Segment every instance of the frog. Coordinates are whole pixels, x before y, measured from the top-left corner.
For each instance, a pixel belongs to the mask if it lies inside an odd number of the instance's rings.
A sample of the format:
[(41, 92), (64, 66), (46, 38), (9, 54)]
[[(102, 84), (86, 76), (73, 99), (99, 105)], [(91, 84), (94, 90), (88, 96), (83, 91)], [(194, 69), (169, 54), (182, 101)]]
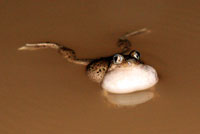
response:
[(49, 48), (57, 50), (59, 54), (65, 58), (69, 62), (77, 64), (86, 66), (86, 73), (90, 80), (100, 84), (103, 89), (104, 90), (111, 93), (120, 94), (129, 93), (144, 90), (154, 86), (158, 81), (158, 77), (157, 73), (155, 69), (149, 65), (145, 64), (141, 59), (140, 53), (136, 50), (131, 50), (132, 45), (129, 39), (127, 39), (131, 36), (133, 36), (150, 31), (145, 28), (127, 33), (120, 37), (117, 42), (117, 46), (120, 48), (120, 52), (114, 54), (110, 56), (103, 57), (92, 59), (85, 59), (77, 58), (75, 51), (72, 49), (60, 44), (48, 42), (42, 43), (31, 43), (26, 44), (17, 50), (35, 50)]

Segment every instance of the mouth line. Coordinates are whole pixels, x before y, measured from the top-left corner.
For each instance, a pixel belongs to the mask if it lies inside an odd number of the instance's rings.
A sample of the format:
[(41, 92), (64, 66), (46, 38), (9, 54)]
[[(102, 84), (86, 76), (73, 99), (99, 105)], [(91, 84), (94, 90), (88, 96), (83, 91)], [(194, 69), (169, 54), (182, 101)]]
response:
[(135, 64), (139, 64), (143, 63), (139, 60), (132, 58), (134, 59), (130, 59), (126, 60), (128, 64), (128, 65)]

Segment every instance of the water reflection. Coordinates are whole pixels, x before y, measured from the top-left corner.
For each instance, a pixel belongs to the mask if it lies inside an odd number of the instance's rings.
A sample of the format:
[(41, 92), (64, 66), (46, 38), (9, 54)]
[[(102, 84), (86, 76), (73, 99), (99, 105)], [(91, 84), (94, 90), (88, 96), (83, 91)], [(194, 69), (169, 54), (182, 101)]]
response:
[(155, 91), (153, 90), (147, 90), (149, 91), (144, 91), (136, 92), (128, 94), (114, 94), (104, 91), (103, 90), (103, 95), (106, 99), (107, 101), (108, 102), (117, 106), (121, 106), (119, 107), (126, 106), (138, 106), (136, 105), (142, 104), (151, 100), (155, 95)]

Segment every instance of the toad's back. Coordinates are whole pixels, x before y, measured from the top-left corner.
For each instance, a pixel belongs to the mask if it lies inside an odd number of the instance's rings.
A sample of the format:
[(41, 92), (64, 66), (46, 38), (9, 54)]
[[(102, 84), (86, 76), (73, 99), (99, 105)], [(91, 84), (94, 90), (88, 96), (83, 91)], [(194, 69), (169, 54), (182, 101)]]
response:
[(104, 76), (108, 69), (110, 62), (111, 61), (107, 58), (101, 58), (93, 61), (87, 66), (86, 71), (89, 78), (94, 81), (100, 83), (102, 80)]

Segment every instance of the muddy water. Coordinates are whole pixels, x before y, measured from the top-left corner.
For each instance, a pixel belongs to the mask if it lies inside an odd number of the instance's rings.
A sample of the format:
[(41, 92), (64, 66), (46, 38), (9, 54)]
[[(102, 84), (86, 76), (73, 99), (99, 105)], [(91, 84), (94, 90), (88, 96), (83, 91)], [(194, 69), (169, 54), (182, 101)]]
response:
[[(32, 0), (10, 1), (1, 0), (0, 5), (0, 62), (0, 132), (2, 134), (65, 134), (63, 133), (75, 134), (79, 133), (86, 134), (120, 134), (124, 133), (128, 134), (139, 133), (166, 134), (198, 134), (200, 130), (200, 102), (199, 65), (200, 23), (199, 6), (200, 2), (196, 0), (185, 1), (173, 0), (175, 1), (161, 0), (148, 1), (142, 0), (131, 0), (121, 1), (117, 0), (105, 1), (94, 1), (90, 0), (82, 1), (63, 0), (51, 2), (47, 0), (39, 1)], [(85, 58), (89, 57), (92, 58), (109, 55), (118, 51), (115, 44), (118, 37), (126, 32), (144, 27), (150, 29), (152, 33), (140, 35), (130, 39), (133, 43), (133, 48), (138, 50), (142, 55), (142, 59), (147, 63), (155, 67), (159, 73), (160, 77), (160, 81), (156, 86), (154, 91), (150, 91), (124, 96), (116, 96), (103, 94), (99, 85), (90, 81), (86, 76), (84, 66), (75, 65), (68, 63), (53, 50), (45, 50), (30, 52), (20, 52), (16, 49), (26, 43), (43, 42), (56, 42), (67, 46), (74, 49), (79, 57)]]

